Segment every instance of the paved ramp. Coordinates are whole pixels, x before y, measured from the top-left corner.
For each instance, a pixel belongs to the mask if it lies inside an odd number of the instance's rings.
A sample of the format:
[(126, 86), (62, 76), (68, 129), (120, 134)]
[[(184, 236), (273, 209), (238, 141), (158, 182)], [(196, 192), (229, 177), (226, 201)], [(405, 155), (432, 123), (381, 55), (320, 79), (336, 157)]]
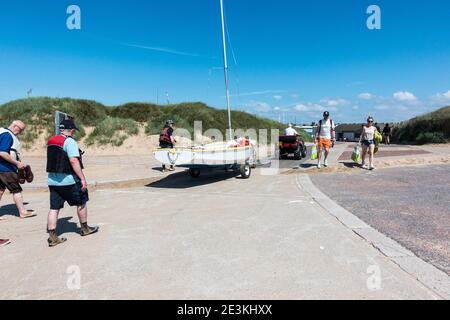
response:
[[(299, 188), (294, 175), (264, 176), (257, 169), (250, 180), (242, 180), (232, 174), (222, 173), (204, 176), (197, 180), (178, 174), (159, 182), (133, 189), (99, 190), (92, 194), (90, 209), (91, 224), (101, 224), (101, 233), (82, 239), (77, 233), (76, 219), (71, 219), (74, 210), (65, 209), (60, 226), (69, 240), (66, 244), (52, 249), (46, 247), (45, 218), (48, 204), (47, 193), (28, 194), (26, 200), (40, 213), (38, 218), (25, 221), (6, 215), (7, 221), (0, 222), (1, 234), (13, 238), (13, 244), (0, 249), (3, 269), (0, 275), (0, 299), (242, 299), (433, 299), (437, 296), (332, 217)], [(73, 291), (77, 278), (80, 270), (81, 289)]]

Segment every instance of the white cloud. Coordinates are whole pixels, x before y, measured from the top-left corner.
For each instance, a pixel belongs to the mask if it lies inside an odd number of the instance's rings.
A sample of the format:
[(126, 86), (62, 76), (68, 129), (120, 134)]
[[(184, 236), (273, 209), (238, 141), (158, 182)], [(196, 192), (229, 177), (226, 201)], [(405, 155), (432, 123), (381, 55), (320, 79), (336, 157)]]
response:
[(268, 103), (259, 101), (251, 101), (251, 102), (247, 104), (247, 108), (249, 108), (257, 112), (263, 113), (267, 113), (271, 111), (272, 109), (270, 105)]
[(416, 96), (412, 93), (410, 92), (405, 91), (401, 92), (395, 92), (393, 96), (395, 100), (402, 102), (417, 102), (418, 100)]
[(299, 95), (297, 94), (293, 94), (292, 93), (291, 98), (296, 99), (300, 98), (299, 97)]
[(337, 111), (337, 109), (336, 107), (332, 107), (328, 108), (320, 104), (312, 103), (302, 103), (294, 106), (294, 110), (302, 112), (316, 112), (333, 111)]
[(283, 99), (283, 96), (279, 95), (275, 95), (274, 94), (273, 99), (278, 100), (278, 101)]
[(324, 99), (319, 102), (325, 105), (325, 106), (332, 107), (336, 107), (345, 105), (349, 104), (349, 100), (348, 102), (347, 100), (340, 98), (336, 99)]
[(442, 93), (437, 94), (433, 96), (433, 100), (441, 102), (446, 101), (450, 101), (450, 89), (448, 92)]
[(282, 109), (279, 107), (274, 107), (274, 111), (279, 111)]
[(376, 97), (370, 93), (362, 93), (358, 95), (359, 98), (365, 100), (371, 100)]

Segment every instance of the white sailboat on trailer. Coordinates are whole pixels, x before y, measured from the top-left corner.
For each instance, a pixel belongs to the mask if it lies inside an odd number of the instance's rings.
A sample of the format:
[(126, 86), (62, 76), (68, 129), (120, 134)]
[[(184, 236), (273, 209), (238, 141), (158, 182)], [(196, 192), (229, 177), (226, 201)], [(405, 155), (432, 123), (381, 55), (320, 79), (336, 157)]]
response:
[(239, 170), (242, 177), (246, 179), (250, 177), (251, 173), (251, 169), (256, 163), (256, 157), (255, 144), (243, 137), (237, 141), (233, 140), (232, 131), (231, 109), (230, 102), (226, 40), (225, 33), (225, 24), (223, 4), (223, 0), (220, 0), (222, 35), (224, 66), (224, 73), (228, 116), (229, 136), (229, 141), (209, 144), (204, 146), (188, 148), (158, 149), (154, 151), (154, 155), (157, 160), (163, 164), (168, 165), (174, 165), (180, 167), (188, 168), (191, 176), (195, 178), (199, 176), (202, 169), (217, 169), (221, 168), (228, 169)]

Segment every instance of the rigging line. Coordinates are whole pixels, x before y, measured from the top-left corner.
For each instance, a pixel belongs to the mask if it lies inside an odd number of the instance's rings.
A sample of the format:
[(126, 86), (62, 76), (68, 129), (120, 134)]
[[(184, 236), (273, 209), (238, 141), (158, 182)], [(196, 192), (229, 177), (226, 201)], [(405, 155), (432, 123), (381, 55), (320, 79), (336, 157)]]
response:
[(226, 8), (224, 8), (225, 25), (225, 29), (228, 41), (229, 46), (231, 50), (232, 55), (235, 67), (236, 66), (238, 65), (235, 53), (234, 48), (232, 44), (230, 35), (229, 33), (227, 21), (228, 21), (226, 13)]
[(231, 50), (232, 55), (234, 63), (233, 67), (233, 71), (236, 73), (235, 80), (235, 86), (236, 84), (238, 103), (241, 108), (242, 106), (240, 94), (240, 83), (238, 69), (238, 65), (235, 52), (232, 43), (228, 27), (227, 18), (226, 8), (224, 8), (225, 25), (225, 29), (229, 47)]

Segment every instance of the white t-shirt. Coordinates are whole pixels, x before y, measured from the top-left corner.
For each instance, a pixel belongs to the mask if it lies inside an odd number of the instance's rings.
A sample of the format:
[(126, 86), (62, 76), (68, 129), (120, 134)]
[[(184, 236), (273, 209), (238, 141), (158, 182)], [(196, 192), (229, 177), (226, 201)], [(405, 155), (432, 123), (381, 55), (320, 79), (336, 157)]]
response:
[(288, 136), (294, 136), (298, 135), (297, 131), (294, 129), (290, 127), (286, 129), (285, 130), (285, 135)]
[[(319, 137), (322, 138), (327, 139), (331, 139), (332, 137), (332, 136), (331, 132), (334, 131), (335, 127), (334, 120), (333, 122), (333, 126), (331, 119), (329, 119), (326, 121), (322, 120), (321, 131), (320, 133), (319, 131)], [(320, 127), (320, 122), (319, 125)]]

